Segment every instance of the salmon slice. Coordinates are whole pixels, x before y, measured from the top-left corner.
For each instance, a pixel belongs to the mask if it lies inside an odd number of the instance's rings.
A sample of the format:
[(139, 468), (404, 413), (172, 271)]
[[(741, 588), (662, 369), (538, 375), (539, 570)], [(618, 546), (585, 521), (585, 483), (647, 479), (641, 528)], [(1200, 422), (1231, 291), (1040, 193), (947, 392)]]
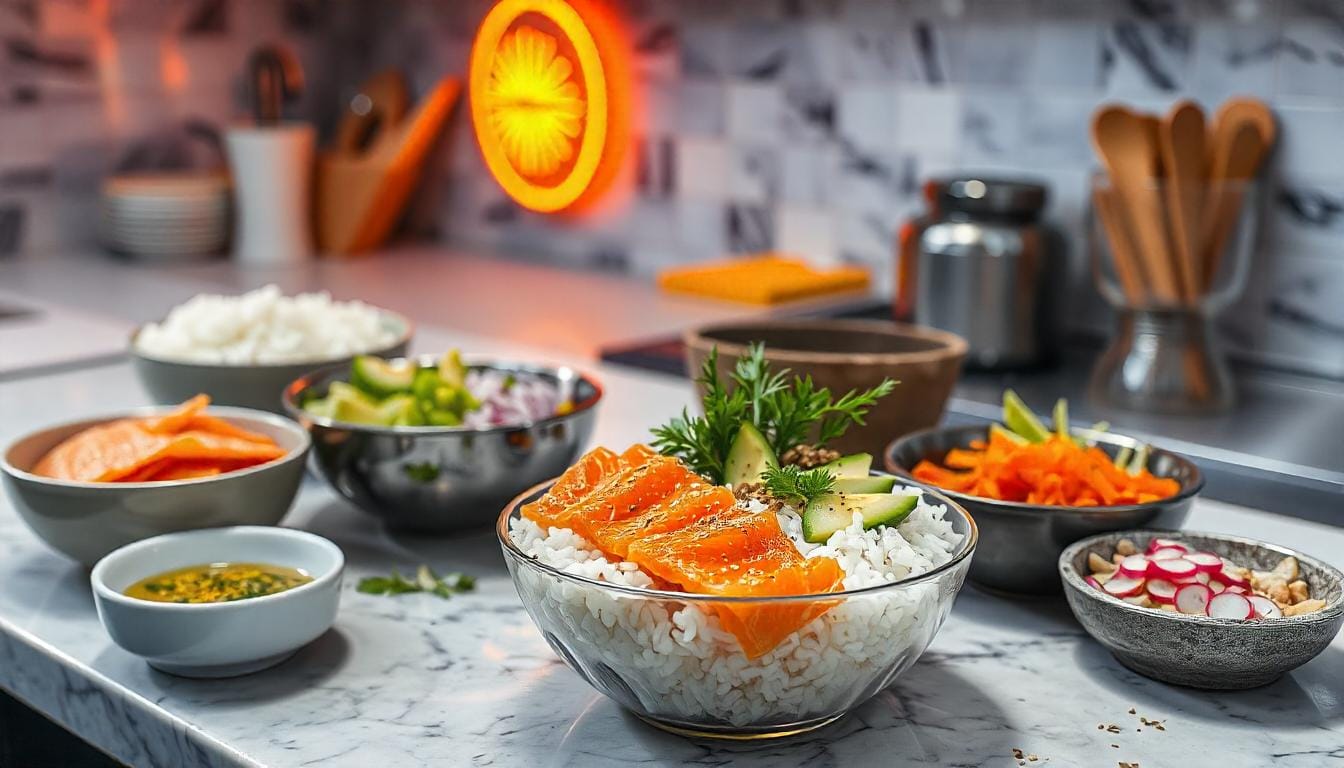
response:
[(143, 428), (148, 432), (163, 434), (175, 434), (184, 430), (188, 422), (201, 413), (210, 403), (210, 397), (204, 394), (198, 394), (183, 403), (174, 411), (161, 417), (142, 420)]
[(171, 435), (154, 434), (145, 430), (135, 420), (119, 420), (92, 427), (67, 439), (47, 453), (33, 469), (35, 474), (82, 482), (115, 481), (132, 474), (146, 463), (147, 458), (157, 454), (174, 439)]
[[(804, 558), (780, 527), (773, 511), (752, 512), (733, 506), (725, 510), (708, 514), (681, 528), (645, 535), (629, 545), (628, 558), (658, 578), (680, 585), (686, 592), (726, 596), (771, 596), (826, 593), (838, 589), (844, 574), (833, 558)], [(737, 638), (748, 658), (758, 658), (833, 606), (833, 600), (750, 605), (720, 604), (713, 606), (725, 628)]]
[(660, 454), (649, 446), (642, 444), (634, 444), (620, 455), (621, 465), (629, 467), (641, 466)]
[(663, 500), (683, 486), (701, 480), (676, 458), (657, 456), (640, 466), (624, 468), (607, 478), (580, 502), (567, 509), (565, 513), (573, 528), (582, 535), (595, 524), (628, 518)]
[(586, 521), (583, 534), (606, 552), (616, 555), (623, 559), (627, 558), (631, 544), (646, 536), (682, 528), (703, 517), (723, 511), (735, 505), (736, 499), (727, 488), (709, 484), (698, 478), (691, 478), (672, 494), (655, 504), (615, 519), (603, 521)]
[(521, 514), (544, 528), (569, 528), (569, 508), (581, 501), (606, 478), (620, 467), (620, 457), (605, 447), (599, 447), (586, 454), (562, 474), (543, 497), (522, 507)]

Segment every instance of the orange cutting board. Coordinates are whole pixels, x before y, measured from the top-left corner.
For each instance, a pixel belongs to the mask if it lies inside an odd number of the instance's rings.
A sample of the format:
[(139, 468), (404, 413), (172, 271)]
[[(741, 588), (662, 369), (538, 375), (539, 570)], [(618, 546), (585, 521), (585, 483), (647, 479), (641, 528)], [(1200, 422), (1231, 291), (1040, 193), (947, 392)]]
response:
[(666, 292), (707, 297), (755, 305), (771, 305), (840, 293), (863, 291), (870, 286), (870, 275), (866, 269), (848, 266), (822, 270), (816, 269), (801, 259), (777, 254), (765, 254), (758, 256), (664, 270), (658, 275), (658, 285)]

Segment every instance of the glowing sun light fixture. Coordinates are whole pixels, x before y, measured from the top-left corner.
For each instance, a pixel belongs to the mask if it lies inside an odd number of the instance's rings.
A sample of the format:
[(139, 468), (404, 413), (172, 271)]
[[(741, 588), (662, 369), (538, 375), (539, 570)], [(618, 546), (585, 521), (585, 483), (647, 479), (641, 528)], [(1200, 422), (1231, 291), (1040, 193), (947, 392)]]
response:
[(487, 167), (508, 194), (522, 206), (546, 213), (578, 208), (597, 198), (609, 185), (623, 157), (628, 140), (630, 100), (628, 74), (621, 40), (611, 17), (599, 4), (586, 0), (500, 0), (484, 18), (473, 44), (469, 72), (470, 102), (473, 125)]

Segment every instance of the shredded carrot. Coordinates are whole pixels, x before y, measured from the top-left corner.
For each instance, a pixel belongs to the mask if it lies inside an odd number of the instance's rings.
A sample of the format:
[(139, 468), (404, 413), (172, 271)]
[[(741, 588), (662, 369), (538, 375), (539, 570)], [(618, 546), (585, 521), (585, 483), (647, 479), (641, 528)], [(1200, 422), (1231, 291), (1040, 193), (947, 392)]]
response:
[(1176, 495), (1181, 487), (1175, 479), (1155, 477), (1146, 468), (1134, 475), (1115, 465), (1110, 456), (1097, 447), (1082, 447), (1070, 439), (1053, 435), (1041, 443), (1020, 444), (992, 432), (987, 440), (975, 440), (968, 449), (953, 449), (944, 457), (943, 467), (926, 460), (915, 466), (912, 474), (917, 479), (945, 489), (998, 500), (1047, 505), (1080, 507), (1111, 506), (1150, 502)]

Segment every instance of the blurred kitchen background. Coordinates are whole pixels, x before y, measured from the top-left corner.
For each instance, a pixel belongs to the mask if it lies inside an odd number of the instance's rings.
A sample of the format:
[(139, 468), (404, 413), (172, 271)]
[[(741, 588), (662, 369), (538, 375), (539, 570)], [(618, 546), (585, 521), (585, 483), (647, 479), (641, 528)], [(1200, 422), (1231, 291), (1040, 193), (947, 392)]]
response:
[[(898, 225), (921, 210), (921, 183), (930, 176), (968, 169), (1034, 177), (1050, 186), (1047, 217), (1068, 239), (1067, 328), (1074, 332), (1104, 334), (1108, 311), (1088, 274), (1088, 182), (1096, 163), (1088, 138), (1088, 118), (1100, 103), (1118, 99), (1160, 113), (1182, 96), (1213, 106), (1234, 93), (1264, 99), (1277, 114), (1281, 137), (1267, 169), (1264, 210), (1249, 288), (1238, 307), (1222, 318), (1225, 339), (1239, 358), (1344, 379), (1344, 66), (1344, 4), (1330, 0), (711, 0), (619, 0), (631, 29), (644, 111), (629, 169), (634, 192), (620, 209), (576, 218), (535, 215), (512, 203), (483, 167), (465, 108), (458, 107), (396, 237), (403, 240), (439, 241), (502, 257), (527, 259), (579, 269), (650, 276), (663, 267), (779, 248), (825, 264), (852, 263), (870, 267), (880, 291), (892, 290)], [(470, 0), (0, 0), (0, 258), (95, 248), (99, 187), (109, 172), (222, 166), (222, 127), (246, 113), (245, 70), (248, 54), (263, 43), (282, 42), (302, 61), (307, 85), (287, 116), (312, 120), (328, 138), (356, 84), (384, 67), (402, 67), (419, 95), (445, 74), (464, 74), (473, 33), (491, 2)]]

